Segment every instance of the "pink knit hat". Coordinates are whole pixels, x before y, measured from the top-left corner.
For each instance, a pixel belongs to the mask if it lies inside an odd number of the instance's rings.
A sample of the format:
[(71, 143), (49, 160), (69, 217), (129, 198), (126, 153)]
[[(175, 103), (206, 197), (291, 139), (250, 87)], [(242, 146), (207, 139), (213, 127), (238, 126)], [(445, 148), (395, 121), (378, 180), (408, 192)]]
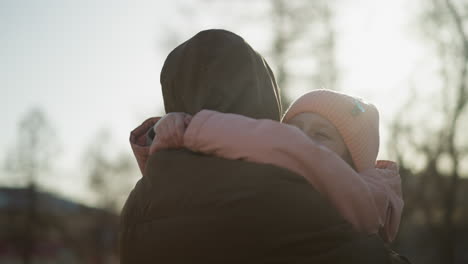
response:
[(287, 122), (298, 114), (308, 112), (315, 113), (320, 115), (328, 120), (336, 127), (349, 151), (357, 172), (361, 172), (369, 168), (374, 168), (379, 148), (379, 116), (378, 111), (375, 106), (369, 103), (365, 102), (361, 99), (331, 90), (319, 89), (305, 94), (298, 98), (289, 108), (283, 118), (282, 122)]

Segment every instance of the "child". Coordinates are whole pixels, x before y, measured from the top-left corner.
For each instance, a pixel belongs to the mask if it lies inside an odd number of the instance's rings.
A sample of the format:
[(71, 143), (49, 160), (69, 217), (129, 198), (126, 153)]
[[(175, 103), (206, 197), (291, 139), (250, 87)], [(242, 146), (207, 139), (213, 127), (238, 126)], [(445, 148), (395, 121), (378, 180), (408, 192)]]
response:
[(243, 159), (254, 162), (271, 164), (288, 169), (304, 177), (335, 206), (345, 219), (351, 223), (358, 231), (369, 233), (379, 233), (385, 241), (390, 242), (394, 239), (397, 233), (403, 206), (400, 178), (397, 165), (389, 161), (376, 161), (379, 145), (378, 111), (374, 106), (351, 96), (329, 90), (315, 90), (302, 96), (293, 103), (283, 118), (283, 124), (270, 120), (257, 120), (234, 114), (227, 114), (206, 110), (197, 113), (193, 118), (183, 113), (170, 113), (163, 118), (153, 127), (156, 135), (150, 149), (150, 153), (160, 149), (184, 147), (194, 151), (230, 159)]

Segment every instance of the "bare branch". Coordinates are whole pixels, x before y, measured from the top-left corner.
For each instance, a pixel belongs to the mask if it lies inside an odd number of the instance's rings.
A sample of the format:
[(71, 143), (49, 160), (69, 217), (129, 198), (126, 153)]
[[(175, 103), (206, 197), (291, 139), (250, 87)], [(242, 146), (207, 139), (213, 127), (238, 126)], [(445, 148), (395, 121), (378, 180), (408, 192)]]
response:
[(467, 103), (467, 92), (466, 85), (467, 85), (466, 81), (468, 62), (468, 38), (465, 32), (464, 25), (462, 19), (460, 15), (453, 4), (451, 0), (445, 0), (446, 4), (451, 15), (455, 23), (457, 32), (461, 40), (462, 48), (462, 58), (463, 58), (459, 79), (460, 80), (458, 90), (457, 89), (458, 94), (457, 98), (458, 98), (454, 114), (455, 122), (458, 117)]

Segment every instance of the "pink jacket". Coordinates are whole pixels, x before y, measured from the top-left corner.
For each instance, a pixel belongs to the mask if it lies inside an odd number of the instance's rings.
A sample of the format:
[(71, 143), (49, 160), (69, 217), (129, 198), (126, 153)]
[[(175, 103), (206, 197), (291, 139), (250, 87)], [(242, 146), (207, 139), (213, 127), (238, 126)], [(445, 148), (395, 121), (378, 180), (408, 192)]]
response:
[[(257, 120), (234, 114), (224, 114), (213, 111), (203, 110), (194, 116), (184, 135), (184, 145), (191, 150), (230, 159), (242, 159), (253, 162), (271, 164), (288, 169), (304, 177), (321, 193), (326, 196), (342, 215), (347, 220), (358, 230), (367, 233), (375, 233), (379, 232), (383, 239), (390, 242), (394, 239), (397, 233), (403, 206), (401, 183), (396, 163), (388, 161), (377, 161), (376, 167), (359, 173), (355, 171), (335, 153), (313, 142), (302, 131), (295, 127), (270, 120)], [(149, 146), (136, 145), (131, 136), (132, 148), (142, 171), (148, 155)], [(137, 135), (134, 129), (134, 140), (145, 136)], [(154, 124), (155, 120), (145, 121)]]
[(328, 198), (338, 210), (357, 230), (369, 233), (375, 233), (380, 232), (385, 241), (392, 241), (397, 233), (403, 206), (400, 178), (397, 165), (393, 162), (387, 161), (378, 161), (375, 168), (366, 170), (359, 174), (337, 155), (333, 152), (313, 142), (302, 131), (295, 127), (270, 120), (257, 120), (234, 114), (224, 114), (207, 110), (203, 110), (194, 116), (186, 131), (184, 138), (184, 145), (190, 150), (218, 156), (230, 159), (243, 159), (254, 162), (271, 164), (288, 169), (304, 177), (321, 193)]

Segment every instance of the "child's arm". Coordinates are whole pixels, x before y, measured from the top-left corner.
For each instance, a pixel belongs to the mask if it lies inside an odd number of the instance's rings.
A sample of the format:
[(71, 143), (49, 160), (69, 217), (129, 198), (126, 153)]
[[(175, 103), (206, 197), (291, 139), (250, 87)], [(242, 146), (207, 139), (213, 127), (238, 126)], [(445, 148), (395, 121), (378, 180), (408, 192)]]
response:
[[(143, 174), (148, 157), (155, 151), (162, 149), (183, 147), (183, 137), (186, 127), (190, 121), (191, 117), (190, 115), (183, 113), (169, 113), (162, 117), (155, 117), (147, 119), (139, 126), (130, 133), (130, 143), (135, 157), (141, 172)], [(154, 131), (154, 138), (148, 140), (148, 133)]]
[(175, 148), (179, 148), (184, 147), (184, 134), (187, 127), (191, 120), (192, 116), (188, 114), (179, 112), (175, 112), (167, 114), (158, 121), (154, 126), (155, 137), (152, 143), (149, 151), (149, 155), (157, 151), (162, 149)]
[(270, 120), (257, 120), (234, 114), (224, 114), (212, 111), (203, 110), (193, 117), (184, 136), (184, 145), (191, 150), (214, 155), (230, 159), (243, 159), (254, 162), (271, 164), (288, 169), (306, 178), (316, 189), (327, 197), (338, 210), (357, 230), (369, 233), (376, 233), (383, 222), (380, 218), (372, 195), (366, 183), (351, 167), (332, 151), (315, 143), (302, 132), (298, 128)]
[(364, 178), (364, 179), (368, 185), (371, 192), (376, 202), (379, 212), (380, 218), (383, 219), (383, 225), (380, 231), (380, 234), (384, 240), (390, 242), (394, 240), (397, 234), (404, 204), (402, 196), (401, 178), (400, 178), (398, 166), (395, 162), (384, 160), (378, 160), (374, 169), (367, 170), (359, 174)]

